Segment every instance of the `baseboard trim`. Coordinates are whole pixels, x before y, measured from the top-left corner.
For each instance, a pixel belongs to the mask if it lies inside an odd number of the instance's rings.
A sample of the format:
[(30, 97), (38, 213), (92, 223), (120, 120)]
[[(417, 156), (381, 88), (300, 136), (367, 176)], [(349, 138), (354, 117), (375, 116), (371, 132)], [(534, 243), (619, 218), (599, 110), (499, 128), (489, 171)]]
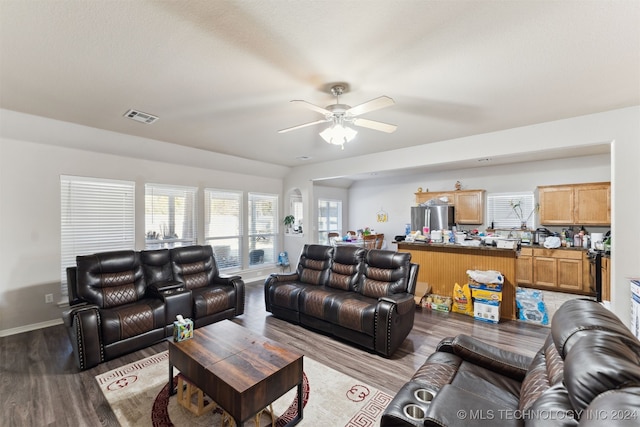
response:
[(0, 337), (4, 337), (21, 333), (27, 332), (44, 328), (58, 325), (63, 323), (61, 318), (47, 321), (31, 324), (9, 329), (4, 330), (0, 330)]

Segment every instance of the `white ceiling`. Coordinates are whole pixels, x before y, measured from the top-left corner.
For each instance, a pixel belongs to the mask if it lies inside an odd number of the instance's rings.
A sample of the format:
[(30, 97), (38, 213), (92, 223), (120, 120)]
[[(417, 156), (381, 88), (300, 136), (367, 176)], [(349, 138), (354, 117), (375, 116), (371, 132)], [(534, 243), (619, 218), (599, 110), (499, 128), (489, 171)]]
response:
[[(329, 161), (609, 110), (640, 104), (640, 0), (544, 1), (445, 1), (439, 0), (265, 1), (0, 0), (0, 107), (2, 108), (286, 166)], [(346, 82), (351, 90), (340, 101), (353, 106), (384, 94), (393, 98), (397, 105), (362, 116), (398, 125), (393, 135), (358, 127), (358, 137), (343, 148), (326, 144), (319, 136), (322, 124), (279, 135), (277, 130), (323, 118), (320, 114), (287, 102), (299, 98), (324, 107), (336, 101), (326, 90), (331, 82)], [(130, 107), (161, 117), (154, 125), (144, 125), (122, 117)]]

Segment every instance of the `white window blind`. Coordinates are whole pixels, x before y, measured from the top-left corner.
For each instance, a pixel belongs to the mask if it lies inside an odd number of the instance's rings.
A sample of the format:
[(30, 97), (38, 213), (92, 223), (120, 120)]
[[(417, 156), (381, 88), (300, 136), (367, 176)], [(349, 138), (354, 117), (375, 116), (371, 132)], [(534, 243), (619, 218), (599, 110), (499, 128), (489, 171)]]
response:
[(335, 200), (318, 199), (318, 242), (321, 244), (329, 244), (328, 233), (331, 232), (336, 232), (341, 233), (342, 223), (342, 201)]
[(242, 240), (242, 192), (229, 191), (210, 189), (205, 189), (205, 242), (211, 245), (214, 251), (217, 264), (220, 269), (241, 268)]
[(145, 248), (150, 249), (169, 248), (192, 245), (196, 244), (197, 237), (196, 230), (196, 198), (197, 188), (154, 184), (145, 184), (145, 231), (146, 235)]
[(82, 177), (64, 176), (60, 176), (61, 199), (61, 289), (63, 297), (67, 296), (66, 267), (76, 266), (76, 256), (116, 250), (133, 250), (135, 246), (135, 183), (127, 181), (106, 180)]
[(527, 228), (533, 229), (536, 221), (536, 212), (533, 192), (522, 192), (518, 193), (495, 193), (487, 195), (487, 220), (494, 224), (494, 228), (520, 228), (523, 222), (526, 222)]
[(277, 259), (278, 235), (278, 196), (266, 194), (248, 193), (248, 222), (249, 266), (265, 263), (275, 263)]

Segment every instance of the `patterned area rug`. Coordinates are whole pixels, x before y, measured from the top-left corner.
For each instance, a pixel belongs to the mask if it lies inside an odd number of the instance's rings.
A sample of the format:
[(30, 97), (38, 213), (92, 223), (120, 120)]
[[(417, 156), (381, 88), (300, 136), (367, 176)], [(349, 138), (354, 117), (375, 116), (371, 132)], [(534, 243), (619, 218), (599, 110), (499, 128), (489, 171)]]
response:
[[(168, 353), (166, 351), (95, 377), (102, 391), (122, 426), (222, 426), (222, 412), (219, 407), (199, 417), (196, 416), (178, 404), (176, 395), (168, 397), (167, 377), (168, 373)], [(390, 395), (330, 368), (305, 356), (304, 361), (304, 419), (297, 425), (302, 426), (351, 426), (356, 427), (377, 426), (383, 411), (392, 399)], [(297, 397), (295, 388), (272, 404), (276, 420), (274, 427), (279, 427), (284, 425), (297, 414)], [(271, 416), (265, 411), (260, 418), (260, 426), (271, 426)], [(177, 382), (179, 372), (175, 369), (174, 386)], [(248, 421), (245, 426), (254, 426), (254, 421)]]

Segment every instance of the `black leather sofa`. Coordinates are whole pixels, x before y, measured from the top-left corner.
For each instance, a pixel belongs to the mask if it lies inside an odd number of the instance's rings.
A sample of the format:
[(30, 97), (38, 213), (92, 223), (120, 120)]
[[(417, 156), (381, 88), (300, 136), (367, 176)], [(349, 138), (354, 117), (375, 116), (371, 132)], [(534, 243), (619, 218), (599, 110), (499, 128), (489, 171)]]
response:
[(266, 278), (264, 288), (266, 309), (275, 316), (348, 341), (388, 357), (392, 355), (402, 343), (413, 327), (415, 312), (414, 292), (417, 278), (418, 265), (410, 262), (411, 254), (352, 246), (304, 245), (295, 273), (272, 274)]
[(171, 249), (144, 251), (115, 251), (77, 257), (76, 266), (67, 268), (70, 308), (63, 313), (63, 321), (69, 332), (77, 366), (82, 370), (90, 368), (102, 362), (151, 345), (173, 334), (173, 322), (178, 314), (193, 320), (195, 328), (225, 319), (229, 319), (244, 313), (244, 283), (239, 276), (224, 277), (220, 276), (211, 246), (191, 246)]
[(614, 314), (596, 302), (584, 299), (575, 299), (564, 303), (553, 316), (550, 333), (543, 346), (533, 358), (502, 350), (466, 335), (444, 339), (433, 353), (396, 395), (383, 414), (380, 426), (385, 427), (410, 426), (463, 426), (476, 425), (501, 426), (640, 426), (640, 342)]

